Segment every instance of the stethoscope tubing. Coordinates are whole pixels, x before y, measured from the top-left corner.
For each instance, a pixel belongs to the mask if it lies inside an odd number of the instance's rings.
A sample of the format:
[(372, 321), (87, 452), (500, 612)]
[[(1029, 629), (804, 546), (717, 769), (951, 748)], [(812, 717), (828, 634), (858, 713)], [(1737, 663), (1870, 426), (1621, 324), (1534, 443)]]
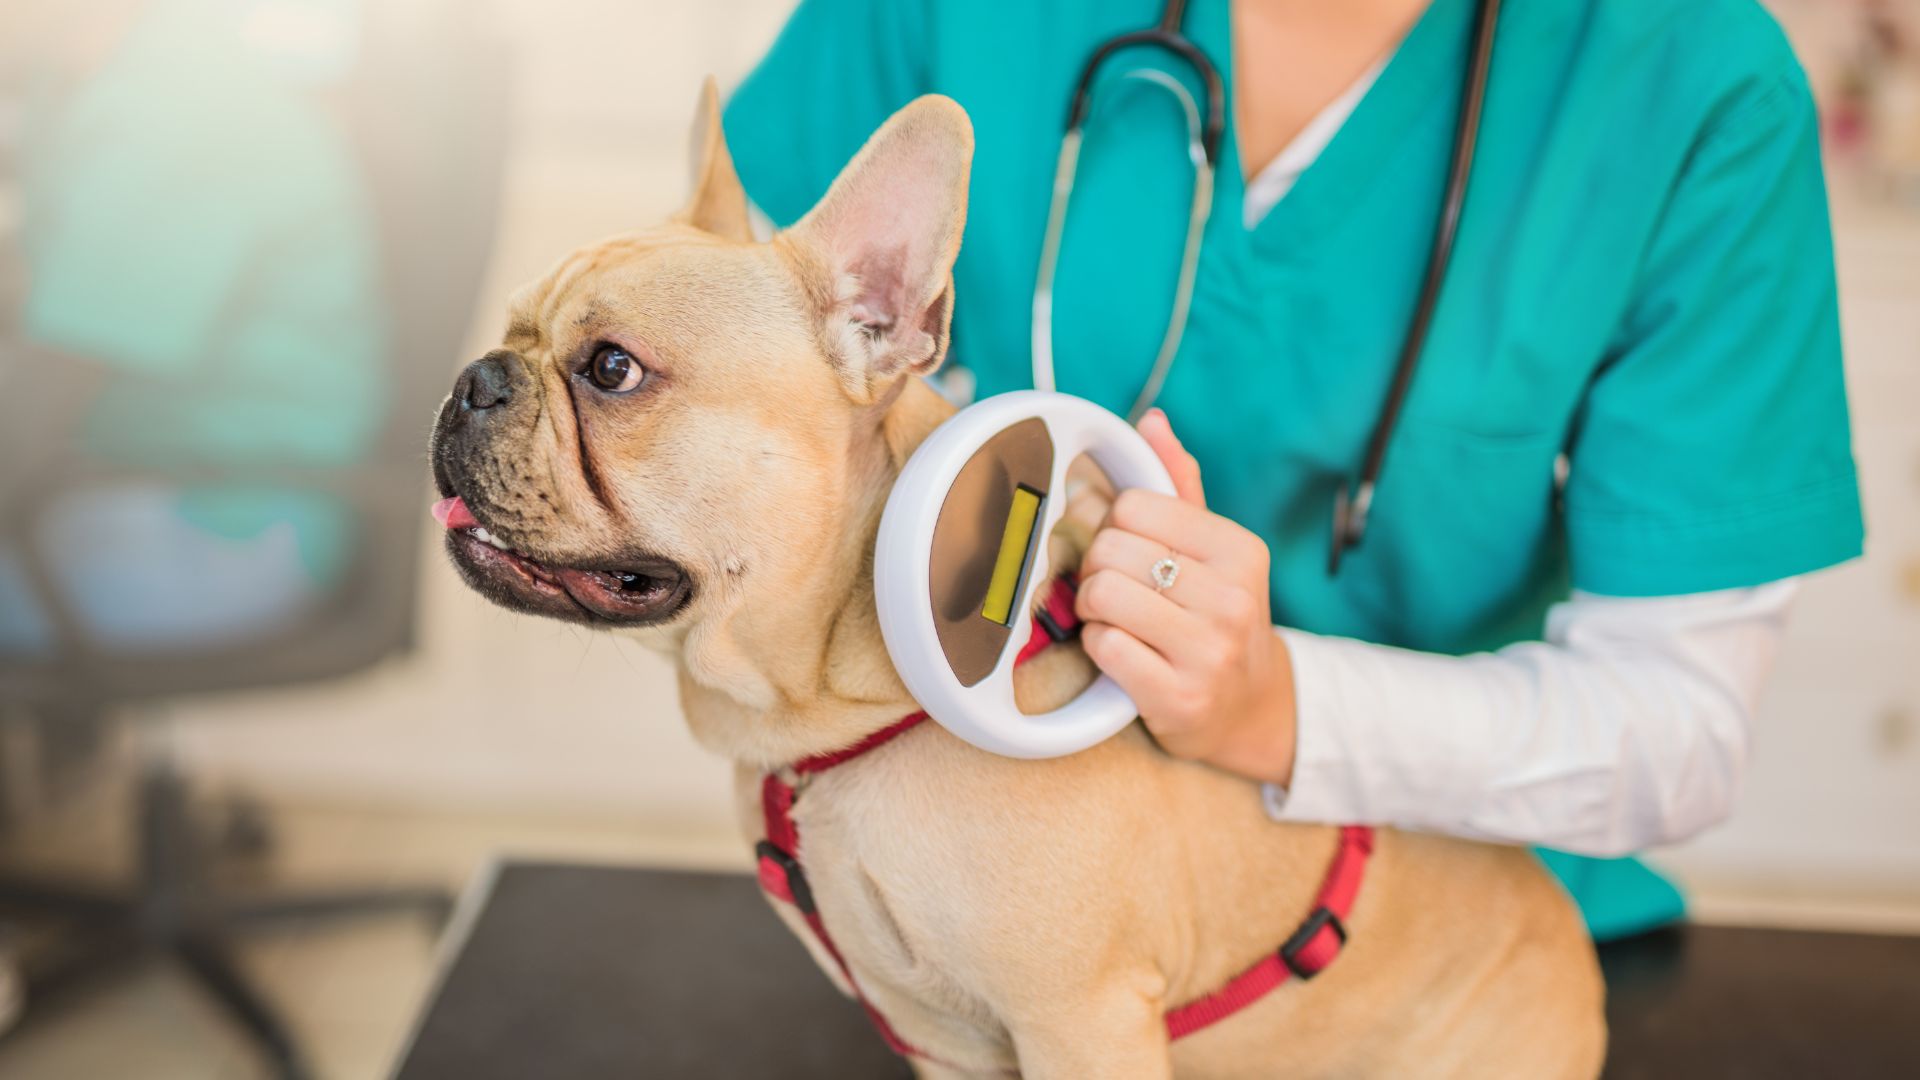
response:
[[(1132, 45), (1158, 48), (1187, 63), (1202, 85), (1207, 101), (1204, 121), (1186, 86), (1169, 74), (1149, 70), (1129, 73), (1161, 84), (1177, 96), (1187, 110), (1194, 181), (1186, 238), (1168, 325), (1152, 368), (1128, 414), (1136, 422), (1159, 396), (1181, 342), (1190, 312), (1202, 239), (1211, 210), (1215, 176), (1225, 125), (1225, 91), (1221, 75), (1202, 50), (1180, 32), (1187, 0), (1168, 0), (1157, 27), (1116, 36), (1097, 47), (1082, 67), (1069, 103), (1067, 123), (1056, 165), (1033, 302), (1033, 376), (1036, 389), (1056, 389), (1052, 342), (1053, 289), (1064, 227), (1092, 103), (1092, 85), (1102, 64), (1115, 53)], [(1355, 479), (1342, 479), (1335, 493), (1327, 573), (1336, 577), (1345, 551), (1357, 547), (1363, 538), (1377, 483), (1384, 469), (1386, 453), (1416, 373), (1447, 276), (1465, 204), (1489, 78), (1501, 0), (1478, 0), (1469, 51), (1469, 64), (1456, 121), (1442, 204), (1412, 317)]]
[[(1164, 72), (1145, 70), (1128, 75), (1159, 83), (1174, 93), (1187, 113), (1190, 133), (1190, 154), (1194, 175), (1179, 272), (1168, 323), (1151, 369), (1126, 416), (1137, 423), (1158, 397), (1184, 336), (1196, 280), (1201, 245), (1212, 204), (1215, 174), (1201, 143), (1197, 110), (1185, 88)], [(1032, 320), (1032, 366), (1035, 389), (1055, 390), (1052, 338), (1053, 286), (1063, 230), (1084, 137), (1083, 128), (1071, 127), (1064, 136), (1057, 164), (1034, 294)]]
[(1386, 453), (1413, 380), (1445, 282), (1466, 199), (1489, 76), (1501, 0), (1479, 0), (1469, 50), (1469, 68), (1457, 117), (1442, 205), (1416, 305), (1386, 395), (1369, 437), (1359, 476), (1350, 489), (1344, 480), (1336, 495), (1327, 575), (1336, 576), (1346, 549), (1357, 548), (1364, 535), (1376, 485), (1384, 469)]

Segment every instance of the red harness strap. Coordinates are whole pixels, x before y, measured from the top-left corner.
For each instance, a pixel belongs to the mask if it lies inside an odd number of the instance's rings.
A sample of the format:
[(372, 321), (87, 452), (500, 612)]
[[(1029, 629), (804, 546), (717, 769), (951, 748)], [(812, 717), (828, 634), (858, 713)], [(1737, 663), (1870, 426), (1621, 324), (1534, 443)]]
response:
[(1228, 981), (1223, 987), (1204, 997), (1170, 1010), (1165, 1018), (1170, 1039), (1178, 1039), (1224, 1019), (1249, 1006), (1295, 975), (1308, 980), (1330, 965), (1339, 954), (1348, 937), (1344, 923), (1356, 899), (1373, 841), (1373, 829), (1367, 826), (1343, 826), (1338, 847), (1321, 887), (1313, 910), (1280, 948)]
[[(1344, 923), (1356, 898), (1372, 846), (1373, 829), (1363, 826), (1342, 827), (1339, 845), (1310, 914), (1281, 948), (1236, 976), (1212, 994), (1169, 1011), (1165, 1018), (1170, 1039), (1177, 1039), (1216, 1023), (1247, 1007), (1295, 975), (1307, 980), (1329, 966), (1341, 951), (1347, 936)], [(766, 837), (757, 845), (759, 885), (770, 895), (794, 906), (838, 969), (889, 1048), (904, 1056), (928, 1056), (903, 1040), (865, 996), (820, 917), (799, 859), (800, 839), (792, 811), (799, 790), (774, 771), (762, 777), (762, 806)], [(1055, 642), (1067, 640), (1078, 630), (1072, 582), (1057, 580), (1043, 607), (1035, 613), (1033, 635), (1015, 659), (1021, 665)], [(797, 781), (836, 767), (878, 748), (928, 719), (924, 711), (913, 713), (843, 749), (802, 759), (791, 767)]]

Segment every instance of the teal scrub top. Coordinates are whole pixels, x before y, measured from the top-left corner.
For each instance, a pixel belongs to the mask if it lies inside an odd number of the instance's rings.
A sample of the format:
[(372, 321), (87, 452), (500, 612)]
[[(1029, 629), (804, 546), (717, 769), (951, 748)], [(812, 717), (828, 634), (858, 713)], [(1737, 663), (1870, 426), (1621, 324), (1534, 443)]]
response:
[[(1472, 184), (1440, 306), (1376, 493), (1364, 543), (1332, 578), (1325, 570), (1333, 495), (1357, 468), (1406, 331), (1439, 210), (1474, 6), (1471, 0), (1433, 0), (1329, 146), (1262, 221), (1243, 225), (1244, 168), (1229, 125), (1186, 335), (1159, 402), (1204, 470), (1210, 505), (1271, 545), (1274, 619), (1300, 629), (1455, 655), (1541, 637), (1546, 609), (1574, 588), (1617, 596), (1672, 595), (1761, 584), (1853, 558), (1863, 539), (1842, 373), (1835, 278), (1815, 110), (1805, 77), (1777, 25), (1751, 0), (1585, 0), (1507, 5), (1499, 27)], [(806, 0), (726, 110), (728, 141), (749, 196), (780, 225), (804, 215), (871, 131), (917, 94), (944, 92), (969, 110), (977, 136), (968, 220), (957, 268), (953, 356), (988, 394), (1031, 386), (1030, 303), (1059, 142), (1074, 78), (1097, 43), (1158, 20), (1158, 0)], [(1140, 65), (1185, 71), (1138, 49), (1108, 62), (1098, 81), (1056, 281), (1055, 348), (1059, 388), (1124, 410), (1145, 378), (1163, 330), (1179, 261), (1191, 181), (1184, 117), (1169, 94), (1122, 76)], [(1632, 931), (1678, 914), (1678, 893), (1635, 863), (1554, 859), (1600, 935)], [(1228, 0), (1193, 0), (1187, 31), (1232, 86)]]

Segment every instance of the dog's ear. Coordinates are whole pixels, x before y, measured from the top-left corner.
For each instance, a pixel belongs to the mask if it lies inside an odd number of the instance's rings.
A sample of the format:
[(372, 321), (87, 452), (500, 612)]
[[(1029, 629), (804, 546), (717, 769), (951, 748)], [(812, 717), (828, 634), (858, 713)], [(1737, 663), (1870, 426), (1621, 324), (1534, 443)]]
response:
[(853, 397), (872, 402), (901, 374), (930, 374), (946, 353), (952, 312), (952, 268), (959, 249), (965, 220), (973, 135), (967, 113), (950, 98), (929, 94), (906, 105), (879, 129), (840, 174), (824, 198), (787, 235), (831, 275), (814, 299), (827, 323), (824, 339)]
[(735, 171), (726, 143), (721, 121), (721, 106), (716, 82), (710, 75), (703, 84), (692, 132), (692, 189), (687, 203), (677, 217), (698, 228), (732, 240), (749, 241), (752, 237), (745, 192)]

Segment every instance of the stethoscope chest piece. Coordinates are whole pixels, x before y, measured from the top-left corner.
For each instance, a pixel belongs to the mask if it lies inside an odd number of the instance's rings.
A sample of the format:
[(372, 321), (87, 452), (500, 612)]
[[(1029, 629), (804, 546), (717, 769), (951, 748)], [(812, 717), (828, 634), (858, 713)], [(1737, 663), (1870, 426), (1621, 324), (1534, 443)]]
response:
[(904, 466), (883, 512), (875, 553), (875, 592), (880, 626), (890, 656), (913, 698), (936, 722), (977, 747), (1010, 757), (1045, 758), (1072, 753), (1103, 741), (1131, 722), (1138, 713), (1125, 692), (1103, 674), (1067, 705), (1033, 716), (1019, 711), (1013, 689), (1014, 660), (1032, 632), (1033, 590), (1051, 585), (1047, 540), (1065, 510), (1068, 466), (1085, 453), (1119, 490), (1138, 486), (1172, 494), (1171, 478), (1146, 442), (1121, 418), (1083, 399), (1046, 391), (1020, 391), (992, 397), (964, 409), (933, 432)]

